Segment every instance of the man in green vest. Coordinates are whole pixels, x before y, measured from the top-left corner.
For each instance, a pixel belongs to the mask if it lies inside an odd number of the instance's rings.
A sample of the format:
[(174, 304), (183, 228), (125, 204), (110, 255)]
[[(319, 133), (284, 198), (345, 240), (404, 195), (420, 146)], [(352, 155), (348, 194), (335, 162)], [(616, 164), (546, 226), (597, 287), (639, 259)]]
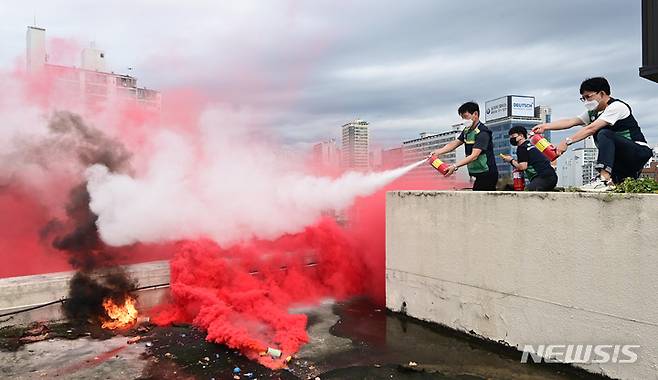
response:
[(492, 132), (479, 119), (480, 112), (478, 103), (472, 102), (467, 102), (459, 107), (458, 113), (463, 120), (464, 129), (457, 139), (434, 151), (433, 154), (439, 156), (453, 151), (461, 145), (465, 145), (465, 158), (450, 166), (445, 176), (450, 176), (462, 166), (467, 166), (468, 172), (470, 176), (475, 178), (473, 186), (473, 191), (495, 191), (498, 178), (498, 173), (493, 149)]
[(583, 140), (592, 135), (599, 151), (595, 168), (599, 174), (588, 184), (581, 187), (582, 190), (599, 192), (612, 190), (616, 184), (620, 183), (627, 178), (638, 178), (644, 165), (649, 161), (653, 153), (646, 140), (635, 118), (629, 105), (622, 101), (611, 97), (610, 85), (604, 77), (597, 77), (584, 80), (580, 87), (581, 100), (586, 109), (580, 116), (538, 125), (533, 128), (533, 132), (542, 133), (546, 130), (560, 130), (569, 129), (576, 126), (584, 126), (561, 142), (557, 147), (558, 154), (564, 153), (570, 145)]
[(510, 163), (514, 169), (524, 172), (525, 176), (529, 181), (529, 185), (525, 186), (525, 190), (530, 191), (551, 191), (555, 188), (558, 181), (557, 175), (548, 158), (537, 149), (527, 138), (527, 130), (522, 126), (512, 126), (508, 133), (510, 138), (510, 144), (517, 147), (517, 157), (515, 160), (512, 156), (506, 155), (501, 155), (502, 159), (506, 162)]

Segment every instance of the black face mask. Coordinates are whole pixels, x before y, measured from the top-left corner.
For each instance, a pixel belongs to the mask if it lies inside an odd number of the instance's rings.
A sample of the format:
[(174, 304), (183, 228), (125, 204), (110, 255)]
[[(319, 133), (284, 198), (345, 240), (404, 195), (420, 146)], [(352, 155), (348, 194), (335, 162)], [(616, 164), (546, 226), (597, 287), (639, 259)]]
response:
[(510, 143), (512, 146), (516, 146), (518, 145), (515, 137), (510, 137), (510, 140), (509, 138)]

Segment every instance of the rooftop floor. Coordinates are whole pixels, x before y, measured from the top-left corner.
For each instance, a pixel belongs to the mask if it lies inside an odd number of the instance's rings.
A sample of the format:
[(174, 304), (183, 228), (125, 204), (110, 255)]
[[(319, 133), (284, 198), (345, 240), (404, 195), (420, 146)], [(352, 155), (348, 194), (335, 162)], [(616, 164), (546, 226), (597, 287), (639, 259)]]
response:
[[(353, 301), (349, 303), (327, 304), (303, 310), (309, 317), (308, 331), (310, 340), (283, 370), (272, 371), (223, 346), (206, 342), (204, 333), (190, 326), (159, 327), (144, 325), (119, 335), (90, 326), (74, 326), (59, 323), (28, 329), (0, 328), (0, 377), (16, 379), (218, 379), (289, 379), (430, 379), (591, 379), (596, 377), (563, 365), (546, 364), (540, 365), (520, 364), (518, 355), (497, 345), (481, 341), (380, 309), (364, 301)], [(127, 343), (136, 336), (141, 337), (135, 344)]]

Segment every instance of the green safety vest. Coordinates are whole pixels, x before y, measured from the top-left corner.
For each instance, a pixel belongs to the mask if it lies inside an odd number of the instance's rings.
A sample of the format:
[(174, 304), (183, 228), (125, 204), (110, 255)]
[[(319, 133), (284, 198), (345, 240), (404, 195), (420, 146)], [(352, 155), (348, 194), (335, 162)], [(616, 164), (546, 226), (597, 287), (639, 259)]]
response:
[[(483, 150), (477, 159), (467, 165), (468, 171), (470, 175), (480, 174), (490, 171), (487, 162), (487, 156), (486, 151)], [(473, 129), (467, 128), (463, 129), (465, 149), (466, 156), (468, 156), (472, 153), (473, 147), (475, 143), (476, 137), (480, 132), (480, 129), (477, 127)]]

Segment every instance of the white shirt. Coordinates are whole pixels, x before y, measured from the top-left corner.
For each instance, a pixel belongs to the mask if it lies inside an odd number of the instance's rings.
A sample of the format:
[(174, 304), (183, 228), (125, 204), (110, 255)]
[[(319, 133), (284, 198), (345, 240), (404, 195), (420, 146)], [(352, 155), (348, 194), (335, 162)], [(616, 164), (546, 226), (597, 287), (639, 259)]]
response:
[[(619, 120), (627, 118), (631, 113), (629, 107), (625, 104), (619, 101), (615, 101), (604, 109), (598, 118), (606, 122), (610, 125), (614, 124)], [(583, 121), (584, 125), (589, 125), (590, 123), (589, 113), (586, 111), (577, 117), (582, 121)]]

